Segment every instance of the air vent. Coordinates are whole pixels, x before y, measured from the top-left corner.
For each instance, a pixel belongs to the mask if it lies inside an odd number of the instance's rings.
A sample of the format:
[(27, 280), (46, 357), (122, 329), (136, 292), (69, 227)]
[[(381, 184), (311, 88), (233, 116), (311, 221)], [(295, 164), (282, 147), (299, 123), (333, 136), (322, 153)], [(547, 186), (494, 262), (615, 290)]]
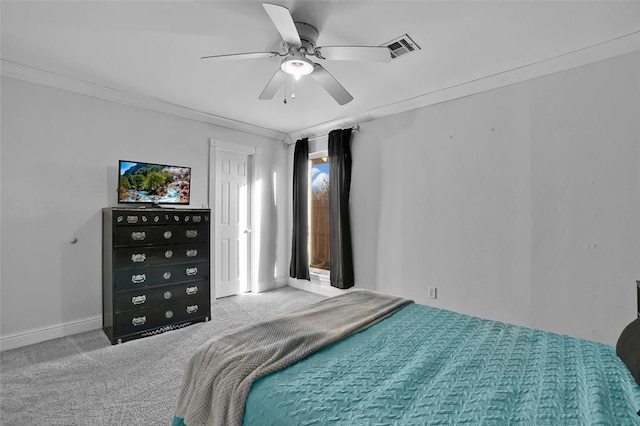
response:
[(392, 59), (395, 59), (401, 56), (415, 51), (421, 49), (409, 36), (407, 33), (382, 45), (389, 48), (391, 55)]

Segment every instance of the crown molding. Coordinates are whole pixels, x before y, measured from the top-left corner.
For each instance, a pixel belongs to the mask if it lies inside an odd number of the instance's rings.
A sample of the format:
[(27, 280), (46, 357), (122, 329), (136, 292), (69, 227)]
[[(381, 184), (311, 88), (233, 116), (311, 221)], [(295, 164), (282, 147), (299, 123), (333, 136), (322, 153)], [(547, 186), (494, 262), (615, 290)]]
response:
[(289, 133), (284, 142), (290, 144), (301, 138), (327, 134), (333, 129), (346, 127), (432, 105), (476, 94), (521, 82), (545, 76), (640, 50), (640, 31), (621, 37), (540, 61), (465, 82), (380, 107), (358, 114), (345, 117)]
[(363, 112), (298, 130), (289, 134), (210, 114), (163, 101), (69, 77), (3, 59), (0, 59), (0, 75), (100, 99), (161, 113), (219, 127), (270, 138), (290, 144), (301, 138), (325, 134), (336, 128), (346, 127), (475, 94), (548, 75), (640, 50), (640, 30), (617, 38), (543, 60), (437, 90)]
[(287, 134), (273, 130), (222, 117), (152, 98), (104, 86), (91, 82), (81, 80), (7, 60), (0, 58), (0, 75), (58, 89), (82, 95), (169, 115), (232, 130), (239, 131), (282, 141), (286, 139)]

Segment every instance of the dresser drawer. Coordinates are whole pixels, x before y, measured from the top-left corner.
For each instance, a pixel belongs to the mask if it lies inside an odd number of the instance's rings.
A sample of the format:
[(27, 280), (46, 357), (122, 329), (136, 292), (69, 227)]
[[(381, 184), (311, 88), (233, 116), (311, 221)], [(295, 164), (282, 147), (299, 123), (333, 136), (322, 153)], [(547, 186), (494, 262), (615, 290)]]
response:
[(117, 247), (130, 246), (137, 246), (159, 244), (168, 244), (197, 243), (209, 241), (209, 226), (188, 224), (179, 226), (171, 225), (141, 226), (128, 226), (116, 227), (114, 235), (114, 245)]
[(131, 268), (166, 263), (185, 262), (189, 261), (193, 262), (209, 260), (209, 243), (193, 244), (154, 246), (144, 246), (129, 248), (118, 248), (114, 250), (114, 269)]
[(152, 286), (170, 284), (185, 281), (197, 281), (209, 278), (209, 269), (210, 265), (207, 260), (202, 262), (192, 262), (161, 265), (150, 267), (144, 267), (120, 270), (116, 270), (114, 274), (115, 280), (115, 290), (118, 291), (144, 288)]
[(133, 210), (129, 211), (119, 211), (113, 215), (113, 224), (115, 227), (128, 226), (153, 225), (180, 224), (209, 224), (210, 213), (201, 211), (194, 212), (190, 211), (170, 211), (172, 212), (152, 210), (148, 211)]
[(173, 307), (178, 303), (186, 302), (189, 305), (206, 303), (210, 299), (209, 288), (209, 282), (206, 280), (192, 282), (176, 285), (146, 288), (135, 291), (130, 291), (123, 293), (116, 293), (115, 298), (115, 311), (120, 312), (135, 309), (141, 309), (151, 307)]
[(164, 326), (178, 322), (197, 319), (210, 316), (210, 305), (208, 302), (204, 303), (193, 303), (191, 304), (187, 301), (181, 301), (172, 306), (165, 306), (132, 310), (119, 313), (116, 314), (115, 327), (117, 335), (124, 335), (142, 332), (142, 331)]

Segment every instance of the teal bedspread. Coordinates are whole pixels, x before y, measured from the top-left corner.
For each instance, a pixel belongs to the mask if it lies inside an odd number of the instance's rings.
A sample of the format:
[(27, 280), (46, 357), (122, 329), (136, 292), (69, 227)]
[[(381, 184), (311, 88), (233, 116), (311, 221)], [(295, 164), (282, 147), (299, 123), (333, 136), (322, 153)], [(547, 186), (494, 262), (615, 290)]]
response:
[(640, 425), (640, 389), (611, 346), (528, 328), (472, 317), (418, 304), (410, 304), (380, 323), (347, 338), (293, 365), (255, 381), (246, 402), (244, 425), (418, 425), (433, 424), (508, 425), (512, 424), (543, 425)]

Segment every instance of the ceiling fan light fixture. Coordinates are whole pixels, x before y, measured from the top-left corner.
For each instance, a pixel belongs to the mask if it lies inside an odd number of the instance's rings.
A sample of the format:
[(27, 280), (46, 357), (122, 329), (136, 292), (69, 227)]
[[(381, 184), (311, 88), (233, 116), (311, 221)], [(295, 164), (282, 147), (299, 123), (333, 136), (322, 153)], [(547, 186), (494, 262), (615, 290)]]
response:
[(284, 58), (281, 63), (281, 70), (288, 74), (293, 75), (296, 79), (302, 76), (307, 75), (312, 73), (314, 69), (314, 65), (312, 61), (301, 55), (293, 55)]

